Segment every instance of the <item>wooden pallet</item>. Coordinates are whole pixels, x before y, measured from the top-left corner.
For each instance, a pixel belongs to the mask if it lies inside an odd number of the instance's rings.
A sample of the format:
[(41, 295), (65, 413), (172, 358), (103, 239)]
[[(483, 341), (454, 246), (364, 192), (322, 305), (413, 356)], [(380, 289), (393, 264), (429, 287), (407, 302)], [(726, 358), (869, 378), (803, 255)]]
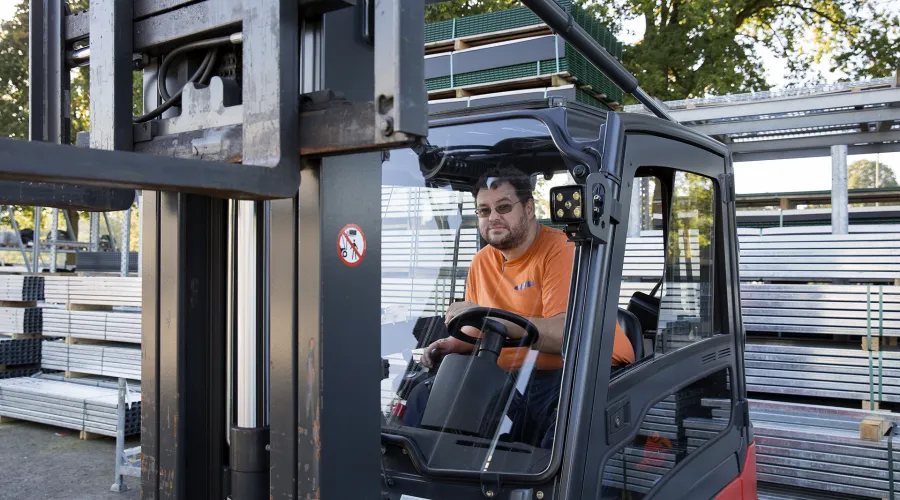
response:
[(533, 25), (481, 34), (467, 36), (427, 43), (425, 45), (425, 55), (444, 53), (463, 50), (474, 47), (513, 40), (553, 34), (548, 26), (544, 24)]

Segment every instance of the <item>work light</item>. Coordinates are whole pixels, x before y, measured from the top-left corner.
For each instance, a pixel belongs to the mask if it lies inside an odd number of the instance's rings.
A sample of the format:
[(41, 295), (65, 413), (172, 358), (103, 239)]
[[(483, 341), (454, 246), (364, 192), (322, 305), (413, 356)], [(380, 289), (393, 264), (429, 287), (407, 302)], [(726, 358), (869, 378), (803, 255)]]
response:
[(584, 222), (584, 194), (582, 185), (571, 185), (551, 188), (550, 195), (551, 220), (557, 224), (572, 224)]

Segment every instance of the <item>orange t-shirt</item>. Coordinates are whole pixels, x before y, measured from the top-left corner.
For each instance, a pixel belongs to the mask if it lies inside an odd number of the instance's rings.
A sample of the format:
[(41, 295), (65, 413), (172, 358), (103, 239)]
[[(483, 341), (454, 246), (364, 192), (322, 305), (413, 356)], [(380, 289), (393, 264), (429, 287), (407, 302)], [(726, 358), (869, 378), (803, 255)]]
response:
[[(549, 318), (566, 312), (574, 258), (574, 245), (562, 231), (540, 225), (539, 234), (523, 255), (505, 262), (500, 251), (488, 245), (477, 252), (472, 262), (468, 275), (465, 299), (481, 306), (506, 310), (524, 317)], [(634, 352), (630, 342), (617, 322), (613, 352), (613, 366), (634, 362)], [(529, 348), (503, 348), (497, 364), (508, 370), (521, 368)], [(563, 363), (561, 355), (540, 352), (535, 361), (535, 370), (551, 370), (561, 368)]]

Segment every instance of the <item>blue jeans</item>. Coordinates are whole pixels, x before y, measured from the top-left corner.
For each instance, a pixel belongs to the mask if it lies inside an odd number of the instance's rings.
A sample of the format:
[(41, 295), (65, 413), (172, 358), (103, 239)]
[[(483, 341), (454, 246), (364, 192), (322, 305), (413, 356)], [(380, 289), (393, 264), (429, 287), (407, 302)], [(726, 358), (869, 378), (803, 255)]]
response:
[[(562, 370), (550, 370), (546, 371), (535, 371), (526, 387), (524, 394), (515, 391), (507, 415), (513, 421), (509, 434), (511, 441), (549, 449), (552, 445), (555, 432), (557, 408), (560, 393)], [(406, 410), (402, 419), (405, 425), (416, 427), (420, 426), (433, 381), (433, 377), (416, 386), (410, 393), (406, 405)]]

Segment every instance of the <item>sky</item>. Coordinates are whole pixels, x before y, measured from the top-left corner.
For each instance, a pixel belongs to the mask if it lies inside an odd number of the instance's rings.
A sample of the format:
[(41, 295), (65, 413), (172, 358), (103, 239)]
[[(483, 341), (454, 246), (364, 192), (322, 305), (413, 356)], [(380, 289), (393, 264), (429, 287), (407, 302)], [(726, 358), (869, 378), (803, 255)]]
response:
[[(743, 162), (735, 164), (735, 184), (737, 193), (812, 191), (830, 190), (831, 186), (831, 157), (767, 161), (763, 162)], [(785, 84), (786, 64), (767, 51), (763, 50), (761, 56), (765, 62), (768, 82), (777, 88)], [(894, 168), (895, 174), (900, 175), (900, 152), (878, 155), (861, 155), (848, 157), (848, 163), (861, 159), (876, 160)], [(626, 22), (624, 26), (625, 31), (618, 36), (620, 40), (629, 44), (643, 37), (643, 19)], [(12, 17), (18, 0), (0, 0), (0, 21)], [(845, 75), (837, 74), (829, 74), (826, 61), (819, 67), (829, 81), (834, 81)]]
[(0, 0), (0, 20), (6, 20), (12, 17), (15, 11), (15, 7), (17, 6), (18, 2), (15, 0)]

